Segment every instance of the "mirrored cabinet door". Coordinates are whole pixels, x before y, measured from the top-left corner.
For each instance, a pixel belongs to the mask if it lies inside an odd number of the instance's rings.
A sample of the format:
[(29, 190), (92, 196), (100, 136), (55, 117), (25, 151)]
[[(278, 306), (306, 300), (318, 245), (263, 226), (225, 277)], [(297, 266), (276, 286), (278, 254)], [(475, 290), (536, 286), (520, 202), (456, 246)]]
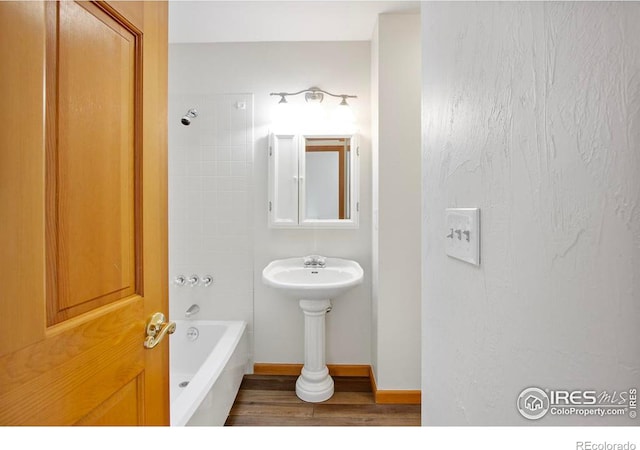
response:
[(302, 225), (350, 225), (354, 218), (352, 203), (354, 187), (352, 169), (356, 150), (353, 136), (301, 136), (300, 146), (303, 156), (300, 160), (300, 172), (303, 177), (300, 184), (300, 221)]
[(356, 135), (283, 135), (273, 134), (271, 138), (269, 153), (270, 160), (269, 169), (269, 222), (271, 227), (322, 228), (354, 228), (358, 226), (358, 216), (359, 204), (358, 200), (359, 152)]

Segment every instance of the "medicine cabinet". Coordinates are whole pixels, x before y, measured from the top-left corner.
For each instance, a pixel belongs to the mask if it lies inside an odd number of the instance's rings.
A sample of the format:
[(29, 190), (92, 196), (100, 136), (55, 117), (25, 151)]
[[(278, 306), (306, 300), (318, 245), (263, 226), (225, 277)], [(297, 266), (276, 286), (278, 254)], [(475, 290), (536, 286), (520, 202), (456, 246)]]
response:
[(358, 184), (359, 180), (359, 148), (356, 135), (351, 134), (341, 135), (278, 134), (272, 133), (269, 142), (269, 197), (268, 202), (269, 225), (274, 228), (357, 228), (359, 212)]

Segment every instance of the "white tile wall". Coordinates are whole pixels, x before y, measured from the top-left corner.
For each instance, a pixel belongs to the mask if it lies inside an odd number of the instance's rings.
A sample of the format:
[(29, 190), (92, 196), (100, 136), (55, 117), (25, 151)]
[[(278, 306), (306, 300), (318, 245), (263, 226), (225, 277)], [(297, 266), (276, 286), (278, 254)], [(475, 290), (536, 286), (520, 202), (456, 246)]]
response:
[[(253, 96), (249, 94), (226, 94), (222, 95), (171, 95), (169, 101), (169, 287), (170, 318), (183, 319), (187, 308), (195, 303), (202, 309), (193, 319), (228, 320), (247, 320), (249, 333), (253, 334), (253, 205), (252, 201), (253, 133)], [(214, 281), (211, 286), (179, 287), (173, 282), (178, 275), (188, 277), (193, 274), (200, 276), (213, 275)], [(190, 108), (197, 108), (199, 116), (188, 126), (181, 125), (180, 118)], [(239, 102), (245, 104), (245, 109), (237, 108)]]

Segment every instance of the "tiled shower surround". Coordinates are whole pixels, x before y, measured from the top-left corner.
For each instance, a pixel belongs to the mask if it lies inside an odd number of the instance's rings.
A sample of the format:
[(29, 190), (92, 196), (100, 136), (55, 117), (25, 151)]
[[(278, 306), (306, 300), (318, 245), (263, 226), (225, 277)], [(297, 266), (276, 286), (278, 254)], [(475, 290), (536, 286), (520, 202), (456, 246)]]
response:
[[(253, 137), (253, 96), (249, 94), (223, 94), (217, 95), (172, 95), (169, 102), (169, 278), (170, 318), (184, 319), (186, 310), (195, 303), (201, 310), (192, 319), (223, 320), (246, 320), (250, 335), (253, 330), (253, 209), (252, 205)], [(213, 276), (213, 283), (206, 287), (201, 283), (191, 288), (188, 281), (181, 287), (176, 282), (176, 277), (183, 276), (188, 280), (194, 274), (201, 279), (207, 275)], [(189, 126), (182, 125), (180, 119), (193, 107), (198, 113)]]

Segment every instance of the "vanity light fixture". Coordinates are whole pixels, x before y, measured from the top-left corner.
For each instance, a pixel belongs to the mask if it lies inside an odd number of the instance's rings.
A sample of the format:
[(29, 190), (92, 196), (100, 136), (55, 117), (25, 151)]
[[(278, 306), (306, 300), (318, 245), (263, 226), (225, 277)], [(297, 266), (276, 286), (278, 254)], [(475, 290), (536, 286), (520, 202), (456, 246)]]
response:
[[(276, 128), (290, 129), (294, 129), (300, 125), (316, 129), (323, 124), (328, 124), (325, 111), (321, 104), (326, 96), (334, 97), (340, 99), (339, 105), (333, 110), (331, 117), (331, 125), (324, 126), (330, 126), (334, 129), (341, 128), (352, 128), (355, 121), (353, 112), (348, 104), (347, 99), (358, 97), (356, 95), (344, 94), (334, 94), (316, 87), (309, 88), (295, 92), (278, 92), (270, 93), (271, 96), (279, 96), (280, 99), (275, 108), (274, 113), (274, 122)], [(288, 102), (287, 97), (300, 95), (304, 94), (306, 106), (303, 110), (296, 108), (294, 104)]]
[(342, 99), (340, 105), (344, 106), (344, 105), (348, 106), (347, 99), (350, 98), (358, 98), (354, 95), (342, 94), (334, 94), (316, 87), (311, 87), (297, 92), (291, 93), (284, 92), (272, 93), (269, 95), (274, 96), (281, 96), (279, 103), (287, 103), (286, 97), (299, 95), (305, 93), (305, 101), (308, 103), (321, 103), (324, 99), (324, 94), (334, 97)]

